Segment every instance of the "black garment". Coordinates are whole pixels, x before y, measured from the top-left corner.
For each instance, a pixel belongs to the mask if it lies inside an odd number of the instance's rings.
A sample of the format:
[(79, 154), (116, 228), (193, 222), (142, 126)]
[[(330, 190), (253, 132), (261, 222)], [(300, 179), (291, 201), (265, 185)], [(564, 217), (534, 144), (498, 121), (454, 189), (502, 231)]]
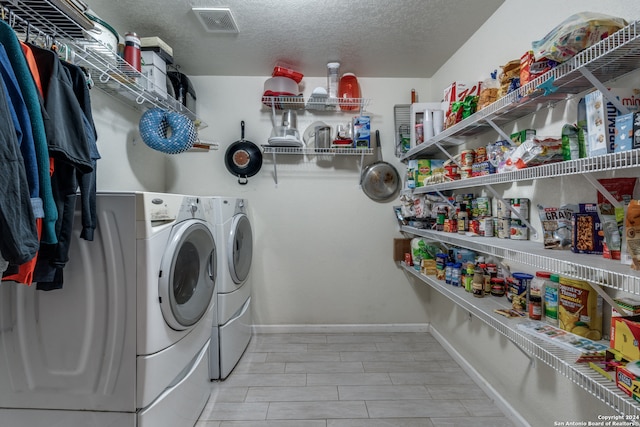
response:
[(58, 243), (54, 245), (42, 244), (34, 272), (34, 280), (37, 284), (37, 289), (48, 290), (61, 288), (63, 284), (63, 269), (68, 260), (69, 247), (73, 225), (77, 191), (79, 186), (78, 177), (94, 171), (85, 125), (85, 116), (75, 93), (70, 71), (63, 65), (55, 52), (46, 49), (30, 46), (36, 61), (43, 91), (45, 116), (44, 121), (50, 156), (54, 159), (54, 171), (51, 177), (51, 181), (54, 198), (58, 212), (58, 218), (55, 227)]
[(19, 147), (10, 112), (5, 90), (4, 84), (0, 84), (0, 256), (11, 264), (20, 265), (32, 259), (37, 253), (39, 244), (35, 219), (31, 205), (28, 183), (23, 160)]
[(82, 111), (83, 115), (83, 122), (93, 168), (92, 172), (82, 174), (77, 172), (77, 178), (79, 183), (82, 207), (82, 227), (81, 238), (92, 241), (94, 232), (97, 225), (96, 214), (96, 188), (97, 160), (101, 158), (97, 146), (97, 134), (94, 123), (92, 113), (90, 97), (85, 75), (81, 68), (75, 65), (62, 61), (62, 65), (68, 69), (72, 81), (73, 89)]

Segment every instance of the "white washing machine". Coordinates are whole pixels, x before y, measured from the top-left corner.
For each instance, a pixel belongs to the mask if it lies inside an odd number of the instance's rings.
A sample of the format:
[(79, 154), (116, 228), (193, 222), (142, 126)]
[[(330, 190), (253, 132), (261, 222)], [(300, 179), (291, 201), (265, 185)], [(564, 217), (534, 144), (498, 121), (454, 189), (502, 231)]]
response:
[(217, 302), (218, 314), (217, 321), (213, 323), (212, 338), (212, 349), (218, 337), (219, 355), (217, 361), (214, 355), (211, 360), (210, 373), (211, 379), (225, 379), (236, 365), (249, 344), (252, 332), (251, 301), (251, 286), (249, 278), (253, 252), (253, 236), (251, 224), (248, 216), (246, 199), (229, 197), (212, 197), (214, 205), (214, 220), (216, 224), (216, 240), (218, 244), (218, 257)]
[(212, 200), (189, 196), (139, 192), (135, 193), (98, 193), (97, 198), (98, 225), (92, 242), (80, 239), (81, 217), (77, 207), (69, 261), (64, 270), (63, 289), (46, 292), (13, 283), (3, 283), (0, 292), (0, 423), (4, 426), (57, 427), (193, 427), (211, 394), (209, 376), (211, 324), (216, 317), (215, 284), (217, 273), (217, 259), (214, 229), (207, 220), (213, 213)]

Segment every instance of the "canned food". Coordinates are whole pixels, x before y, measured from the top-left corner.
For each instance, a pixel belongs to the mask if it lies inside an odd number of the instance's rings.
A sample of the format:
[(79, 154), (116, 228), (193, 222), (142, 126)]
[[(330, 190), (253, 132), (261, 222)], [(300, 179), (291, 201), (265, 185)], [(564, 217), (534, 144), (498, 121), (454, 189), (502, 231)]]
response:
[(481, 235), (480, 232), (480, 220), (469, 220), (469, 232), (479, 235)]
[(475, 163), (479, 163), (484, 162), (487, 160), (487, 154), (486, 147), (478, 147), (475, 151), (475, 160), (474, 158)]
[(499, 219), (506, 218), (511, 218), (511, 209), (510, 211), (509, 207), (511, 204), (511, 199), (498, 199), (497, 204), (497, 216)]
[(461, 153), (461, 157), (460, 164), (463, 168), (465, 167), (469, 167), (469, 168), (473, 165), (475, 157), (475, 155), (474, 150), (463, 150)]
[(506, 239), (510, 239), (511, 227), (511, 219), (507, 218), (502, 218), (498, 219), (498, 238)]
[(494, 225), (493, 218), (491, 217), (484, 217), (486, 218), (481, 218), (479, 221), (479, 233), (481, 236), (488, 237), (493, 237), (494, 235)]
[(515, 198), (511, 200), (511, 205), (514, 211), (520, 215), (520, 218), (527, 219), (529, 218), (529, 199), (525, 198)]
[(510, 224), (510, 231), (509, 238), (513, 240), (528, 240), (528, 228), (521, 220), (511, 219)]

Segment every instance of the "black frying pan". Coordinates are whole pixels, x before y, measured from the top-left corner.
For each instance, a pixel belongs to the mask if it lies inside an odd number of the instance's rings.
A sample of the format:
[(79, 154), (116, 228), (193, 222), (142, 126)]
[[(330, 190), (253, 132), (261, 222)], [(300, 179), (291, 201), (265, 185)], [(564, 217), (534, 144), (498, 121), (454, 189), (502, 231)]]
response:
[(245, 139), (245, 123), (241, 120), (241, 139), (231, 144), (227, 149), (225, 155), (225, 164), (230, 173), (238, 177), (238, 183), (244, 185), (248, 183), (248, 178), (258, 173), (262, 165), (262, 154), (258, 146), (252, 142)]

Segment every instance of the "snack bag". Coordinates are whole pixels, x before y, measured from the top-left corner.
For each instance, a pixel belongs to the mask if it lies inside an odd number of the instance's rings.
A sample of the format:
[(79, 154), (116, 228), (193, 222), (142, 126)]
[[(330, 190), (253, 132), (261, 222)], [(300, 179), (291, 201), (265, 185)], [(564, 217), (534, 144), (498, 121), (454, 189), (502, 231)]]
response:
[(563, 250), (571, 248), (573, 233), (572, 221), (573, 213), (578, 210), (577, 206), (567, 205), (559, 207), (546, 207), (542, 205), (537, 205), (539, 216), (543, 230), (543, 243), (545, 249), (559, 249)]
[(635, 270), (640, 270), (640, 200), (631, 200), (627, 209), (625, 217), (625, 231), (627, 250), (631, 258), (631, 268)]
[[(621, 258), (621, 238), (623, 237), (622, 230), (624, 223), (624, 208), (615, 208), (613, 204), (599, 191), (597, 196), (598, 208), (598, 212), (604, 236), (603, 253), (603, 257), (617, 260)], [(597, 180), (611, 195), (614, 199), (620, 202), (624, 205), (628, 204), (633, 197), (635, 188), (636, 178), (606, 178)]]
[(545, 58), (561, 62), (563, 62), (572, 57), (579, 52), (607, 37), (628, 24), (624, 19), (611, 16), (605, 14), (590, 12), (582, 12), (570, 16), (546, 35), (543, 39), (531, 43), (536, 61)]

